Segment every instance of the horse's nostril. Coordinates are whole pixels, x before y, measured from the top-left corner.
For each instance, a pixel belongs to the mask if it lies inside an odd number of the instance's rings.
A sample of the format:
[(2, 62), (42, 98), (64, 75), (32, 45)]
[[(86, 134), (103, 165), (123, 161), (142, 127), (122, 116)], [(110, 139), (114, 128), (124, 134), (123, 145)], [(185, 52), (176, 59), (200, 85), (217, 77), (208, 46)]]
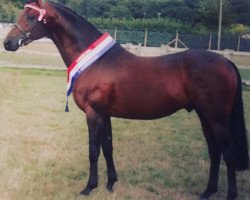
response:
[(12, 41), (8, 40), (4, 42), (4, 46), (6, 50), (9, 50), (11, 46), (11, 42)]

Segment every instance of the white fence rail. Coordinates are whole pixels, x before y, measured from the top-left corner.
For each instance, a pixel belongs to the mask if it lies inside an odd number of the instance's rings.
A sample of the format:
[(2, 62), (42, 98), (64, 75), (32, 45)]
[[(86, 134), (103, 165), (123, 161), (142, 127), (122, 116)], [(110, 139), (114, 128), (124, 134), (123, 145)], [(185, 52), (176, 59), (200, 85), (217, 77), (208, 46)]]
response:
[[(175, 48), (165, 45), (161, 45), (161, 47), (146, 47), (139, 45), (134, 45), (129, 43), (122, 46), (124, 47), (124, 48), (133, 53), (139, 56), (155, 56), (166, 55), (175, 53), (180, 52), (186, 50), (185, 48)], [(231, 60), (233, 60), (233, 57), (236, 57), (249, 58), (250, 61), (250, 53), (250, 52), (241, 52), (228, 49), (224, 50), (220, 50), (222, 51), (214, 50), (211, 51), (218, 53)], [(241, 68), (249, 68), (250, 70), (250, 62), (246, 65), (240, 65)]]

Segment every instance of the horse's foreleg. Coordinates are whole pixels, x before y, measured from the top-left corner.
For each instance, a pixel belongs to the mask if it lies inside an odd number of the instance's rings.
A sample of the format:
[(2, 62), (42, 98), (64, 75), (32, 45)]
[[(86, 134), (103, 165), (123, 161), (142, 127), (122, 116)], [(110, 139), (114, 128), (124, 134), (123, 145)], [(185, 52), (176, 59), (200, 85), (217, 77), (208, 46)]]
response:
[(113, 191), (113, 188), (114, 184), (117, 180), (117, 176), (113, 159), (112, 151), (113, 153), (112, 138), (112, 132), (110, 116), (105, 118), (104, 126), (104, 130), (102, 139), (101, 143), (103, 151), (104, 156), (106, 160), (108, 177), (108, 181), (106, 187), (107, 190), (111, 192)]
[(201, 195), (201, 199), (209, 199), (210, 195), (211, 196), (218, 191), (218, 186), (219, 170), (221, 155), (221, 151), (219, 145), (213, 135), (213, 131), (207, 120), (203, 117), (202, 113), (199, 113), (197, 112), (199, 116), (201, 123), (203, 131), (205, 137), (207, 142), (210, 159), (210, 170), (209, 179), (208, 183), (207, 188)]
[(102, 131), (104, 127), (104, 118), (93, 110), (86, 112), (87, 121), (89, 132), (89, 154), (90, 170), (89, 179), (87, 184), (85, 188), (81, 193), (83, 195), (88, 195), (93, 189), (97, 187), (98, 181), (98, 160), (100, 153), (100, 146), (102, 138)]

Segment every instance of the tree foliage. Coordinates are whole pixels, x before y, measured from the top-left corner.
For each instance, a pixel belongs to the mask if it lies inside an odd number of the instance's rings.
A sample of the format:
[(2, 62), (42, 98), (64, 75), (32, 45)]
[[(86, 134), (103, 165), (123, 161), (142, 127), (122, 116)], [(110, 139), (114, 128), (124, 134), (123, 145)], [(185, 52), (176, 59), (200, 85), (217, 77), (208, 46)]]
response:
[[(218, 27), (219, 18), (220, 10), (220, 0), (202, 0), (200, 6), (199, 10), (198, 10), (201, 16), (201, 21), (205, 26), (213, 28), (214, 27)], [(223, 0), (223, 4), (222, 8), (223, 12), (222, 25), (227, 26), (225, 27), (229, 26), (236, 21), (237, 17), (237, 16), (233, 10), (233, 9), (229, 1), (230, 0)]]
[[(209, 32), (218, 29), (219, 4), (220, 0), (51, 0), (60, 3), (72, 9), (82, 16), (89, 18), (97, 18), (104, 19), (108, 18), (113, 19), (113, 23), (117, 18), (120, 23), (124, 25), (123, 20), (127, 18), (128, 23), (134, 24), (133, 20), (158, 19), (172, 20), (176, 23), (183, 27), (187, 24), (191, 27), (204, 31), (209, 29)], [(232, 24), (239, 24), (250, 25), (250, 0), (223, 0), (223, 24), (224, 28), (230, 28)], [(0, 21), (13, 22), (15, 19), (18, 8), (21, 8), (27, 0), (0, 0)], [(156, 22), (152, 20), (153, 26), (159, 28)], [(139, 28), (141, 24), (146, 24), (144, 23), (138, 23)], [(129, 26), (133, 28), (133, 25)]]
[[(198, 23), (200, 23), (211, 28), (218, 26), (219, 6), (220, 0), (147, 0), (79, 0), (81, 1), (73, 0), (55, 0), (62, 4), (67, 5), (80, 14), (86, 17), (118, 18), (137, 19), (162, 17), (163, 18), (172, 18), (183, 23), (188, 23), (194, 26)], [(223, 26), (228, 27), (234, 22), (250, 25), (250, 0), (223, 0)]]
[(18, 4), (14, 4), (8, 1), (1, 1), (0, 4), (0, 21), (7, 22), (13, 22), (15, 21), (17, 16), (19, 12), (19, 9), (17, 7)]
[(238, 17), (237, 18), (238, 20), (237, 21), (238, 23), (242, 23), (248, 25), (250, 25), (250, 1), (248, 0), (230, 0), (232, 7), (235, 13), (236, 13)]

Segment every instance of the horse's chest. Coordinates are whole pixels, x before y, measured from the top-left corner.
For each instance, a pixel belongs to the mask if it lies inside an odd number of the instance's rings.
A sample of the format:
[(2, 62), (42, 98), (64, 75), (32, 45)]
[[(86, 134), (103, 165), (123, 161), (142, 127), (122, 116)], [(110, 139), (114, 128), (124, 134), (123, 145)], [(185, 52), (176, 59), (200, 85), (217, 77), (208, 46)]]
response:
[(103, 112), (107, 111), (112, 101), (113, 96), (112, 93), (113, 89), (113, 85), (110, 83), (102, 83), (96, 84), (92, 83), (94, 84), (82, 85), (76, 84), (74, 88), (74, 99), (79, 108), (83, 110), (84, 112), (89, 107), (90, 107), (98, 112)]

